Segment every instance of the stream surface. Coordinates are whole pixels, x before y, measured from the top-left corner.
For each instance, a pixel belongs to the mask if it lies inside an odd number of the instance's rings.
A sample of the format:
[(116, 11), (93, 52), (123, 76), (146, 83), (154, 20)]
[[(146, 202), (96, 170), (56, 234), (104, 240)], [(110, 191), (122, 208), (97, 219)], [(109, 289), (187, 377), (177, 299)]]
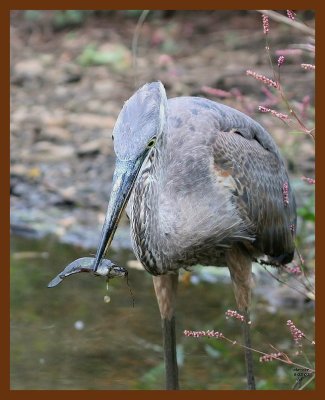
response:
[[(47, 289), (48, 282), (70, 262), (79, 257), (90, 256), (93, 252), (60, 243), (50, 236), (40, 240), (22, 238), (13, 236), (11, 245), (11, 389), (41, 389), (45, 390), (76, 389), (94, 390), (163, 389), (164, 372), (159, 313), (150, 275), (143, 271), (129, 268), (129, 283), (133, 297), (124, 278), (116, 278), (111, 281), (107, 292), (105, 279), (84, 274), (78, 274), (65, 280), (59, 287)], [(240, 321), (226, 320), (224, 312), (236, 308), (227, 270), (220, 268), (198, 268), (190, 275), (181, 275), (177, 306), (177, 336), (181, 389), (197, 390), (245, 389), (244, 355), (241, 349), (222, 340), (188, 338), (183, 336), (184, 329), (197, 330), (215, 329), (232, 339), (241, 341)], [(268, 343), (289, 354), (297, 362), (306, 363), (304, 356), (295, 356), (296, 349), (286, 325), (287, 319), (292, 319), (299, 328), (313, 337), (313, 308), (293, 296), (274, 302), (275, 284), (265, 286), (265, 276), (258, 279), (253, 301), (252, 318), (252, 337), (254, 348), (268, 352), (274, 352)], [(290, 389), (295, 382), (293, 367), (275, 362), (259, 364), (259, 355), (255, 355), (257, 384), (259, 389)], [(130, 250), (122, 248), (110, 251), (109, 258), (121, 266), (127, 266), (127, 262), (135, 258)], [(313, 362), (313, 347), (307, 344), (303, 349)], [(105, 295), (110, 297), (109, 304), (104, 301)]]

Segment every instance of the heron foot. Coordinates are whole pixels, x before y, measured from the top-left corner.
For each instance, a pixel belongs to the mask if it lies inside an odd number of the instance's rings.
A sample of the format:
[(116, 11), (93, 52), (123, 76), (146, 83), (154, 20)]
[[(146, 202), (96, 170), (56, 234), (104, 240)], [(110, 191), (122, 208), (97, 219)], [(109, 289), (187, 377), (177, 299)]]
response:
[(108, 279), (119, 276), (124, 277), (128, 275), (128, 271), (124, 268), (118, 266), (111, 261), (107, 259), (103, 259), (95, 273), (93, 269), (94, 257), (84, 257), (76, 260), (72, 262), (49, 283), (48, 286), (50, 288), (54, 287), (61, 283), (65, 278), (71, 275), (83, 272), (92, 272), (97, 276), (102, 276)]

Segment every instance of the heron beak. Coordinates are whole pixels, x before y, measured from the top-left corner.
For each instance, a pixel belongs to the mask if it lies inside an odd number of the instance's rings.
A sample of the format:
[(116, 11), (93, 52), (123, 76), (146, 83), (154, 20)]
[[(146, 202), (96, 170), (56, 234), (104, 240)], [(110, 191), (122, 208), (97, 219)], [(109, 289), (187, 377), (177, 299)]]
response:
[(127, 203), (135, 181), (144, 159), (140, 158), (134, 161), (122, 161), (117, 159), (113, 179), (113, 184), (110, 198), (104, 223), (101, 234), (100, 241), (93, 266), (93, 271), (96, 272), (104, 255), (106, 252), (112, 240), (122, 213)]

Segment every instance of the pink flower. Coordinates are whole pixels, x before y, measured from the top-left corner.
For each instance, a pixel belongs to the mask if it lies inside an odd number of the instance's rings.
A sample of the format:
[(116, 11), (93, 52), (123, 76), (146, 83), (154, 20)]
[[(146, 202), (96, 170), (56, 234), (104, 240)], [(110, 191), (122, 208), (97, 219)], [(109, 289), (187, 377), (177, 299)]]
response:
[(292, 10), (286, 10), (288, 18), (292, 19), (290, 20), (295, 20), (295, 17), (296, 13)]
[(299, 344), (301, 340), (305, 337), (305, 335), (302, 331), (297, 328), (291, 320), (288, 320), (287, 322), (287, 326), (289, 327), (291, 335), (292, 335), (294, 340), (297, 343), (295, 344)]
[(285, 60), (283, 55), (281, 55), (278, 59), (278, 67), (279, 67), (284, 63), (284, 59)]
[(298, 275), (298, 276), (302, 274), (302, 271), (299, 265), (295, 264), (291, 267), (287, 266), (286, 269), (288, 272), (294, 275)]
[(315, 179), (303, 176), (301, 179), (305, 181), (309, 184), (315, 184)]
[(260, 357), (259, 361), (262, 362), (268, 362), (278, 358), (281, 358), (282, 354), (280, 351), (279, 353), (275, 353), (267, 354), (263, 356)]
[(198, 331), (184, 330), (184, 335), (188, 337), (194, 337), (196, 338), (204, 336), (209, 337), (219, 338), (223, 338), (224, 336), (221, 332), (215, 331), (214, 330), (210, 331), (211, 330), (203, 331)]
[(263, 24), (263, 28), (264, 34), (267, 34), (269, 31), (269, 20), (268, 16), (263, 14), (262, 17)]
[(260, 106), (258, 107), (259, 111), (260, 111), (264, 113), (270, 113), (275, 116), (283, 120), (288, 119), (289, 117), (288, 115), (278, 112), (272, 109), (267, 108), (263, 106)]
[(245, 319), (243, 315), (240, 314), (236, 311), (231, 310), (227, 310), (225, 314), (227, 319), (230, 318), (234, 318), (240, 320), (242, 322), (244, 322)]
[(250, 70), (247, 70), (246, 73), (248, 76), (252, 76), (253, 78), (262, 82), (267, 85), (272, 87), (277, 88), (279, 87), (278, 83), (270, 79), (263, 75), (262, 75)]
[(301, 64), (301, 67), (306, 70), (315, 70), (315, 65), (311, 64)]

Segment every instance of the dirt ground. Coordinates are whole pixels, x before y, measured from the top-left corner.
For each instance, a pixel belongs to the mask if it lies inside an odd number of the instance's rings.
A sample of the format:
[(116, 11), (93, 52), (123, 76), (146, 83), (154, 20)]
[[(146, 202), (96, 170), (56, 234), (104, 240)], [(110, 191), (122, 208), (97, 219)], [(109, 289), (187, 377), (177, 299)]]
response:
[[(82, 24), (60, 28), (52, 26), (53, 12), (43, 11), (42, 18), (36, 20), (21, 12), (13, 12), (11, 22), (11, 232), (36, 236), (53, 233), (63, 241), (89, 247), (95, 247), (109, 196), (115, 157), (111, 139), (111, 132), (122, 105), (140, 85), (153, 80), (161, 80), (165, 86), (169, 97), (184, 95), (203, 96), (226, 103), (247, 113), (258, 120), (271, 132), (288, 162), (290, 173), (299, 180), (302, 175), (314, 177), (314, 144), (305, 134), (296, 133), (277, 118), (257, 112), (260, 104), (284, 112), (288, 111), (275, 99), (276, 93), (245, 74), (250, 69), (273, 78), (265, 50), (265, 37), (260, 14), (253, 11), (220, 11), (156, 12), (148, 16), (139, 32), (136, 68), (132, 58), (132, 43), (138, 18), (119, 12), (90, 15)], [(307, 126), (313, 127), (314, 74), (301, 68), (300, 63), (314, 63), (312, 52), (305, 50), (311, 43), (309, 36), (285, 24), (271, 21), (269, 36), (270, 51), (276, 63), (279, 49), (297, 49), (287, 56), (285, 63), (281, 68), (281, 81), (291, 102), (302, 115)], [(313, 16), (307, 13), (300, 16), (309, 26), (313, 26)], [(217, 98), (204, 87), (223, 90)]]

